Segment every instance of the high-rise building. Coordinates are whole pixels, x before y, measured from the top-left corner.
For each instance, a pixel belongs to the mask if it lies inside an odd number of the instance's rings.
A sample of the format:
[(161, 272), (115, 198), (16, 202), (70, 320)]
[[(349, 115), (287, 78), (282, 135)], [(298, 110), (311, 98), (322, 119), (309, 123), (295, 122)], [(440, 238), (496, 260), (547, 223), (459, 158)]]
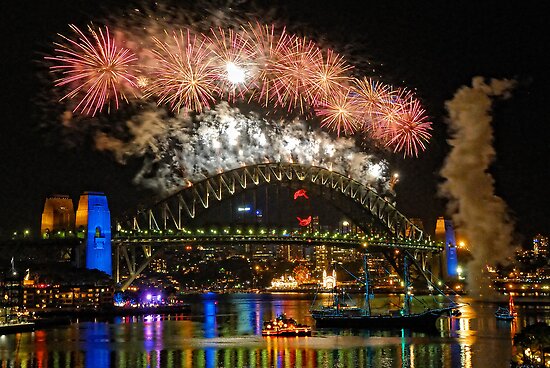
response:
[(67, 195), (52, 195), (46, 199), (41, 220), (41, 235), (43, 238), (47, 238), (51, 236), (56, 236), (65, 237), (74, 234), (75, 214), (72, 199)]
[(540, 234), (537, 234), (533, 239), (533, 252), (538, 255), (540, 255), (547, 256), (549, 252), (549, 244), (548, 246), (549, 241), (548, 237), (544, 236)]
[(323, 245), (319, 246), (315, 246), (314, 248), (314, 252), (315, 276), (320, 277), (325, 270), (328, 269), (329, 264), (329, 260), (327, 246)]

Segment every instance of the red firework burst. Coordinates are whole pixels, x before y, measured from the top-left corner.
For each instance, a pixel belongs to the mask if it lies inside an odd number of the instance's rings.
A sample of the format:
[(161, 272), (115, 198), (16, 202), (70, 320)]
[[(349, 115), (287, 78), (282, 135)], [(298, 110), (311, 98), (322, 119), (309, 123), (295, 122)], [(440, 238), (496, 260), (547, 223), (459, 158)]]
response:
[(364, 78), (360, 80), (354, 80), (354, 85), (352, 89), (358, 107), (362, 112), (361, 120), (362, 124), (362, 129), (370, 134), (374, 139), (381, 139), (383, 135), (384, 121), (383, 115), (386, 105), (390, 99), (392, 94), (391, 89), (389, 86), (369, 78)]
[(276, 82), (284, 72), (279, 61), (284, 57), (284, 53), (288, 48), (287, 44), (291, 38), (284, 30), (279, 34), (275, 32), (274, 26), (262, 25), (258, 23), (254, 24), (249, 23), (243, 30), (248, 40), (254, 47), (254, 59), (255, 63), (253, 73), (258, 85), (252, 94), (251, 99), (255, 99), (261, 104), (265, 106), (279, 103), (281, 96)]
[(398, 117), (393, 126), (391, 137), (385, 145), (392, 148), (394, 152), (400, 151), (405, 156), (413, 156), (417, 157), (419, 150), (425, 150), (426, 144), (431, 137), (431, 122), (427, 121), (425, 111), (421, 106), (419, 101), (415, 99), (411, 99), (404, 107)]
[(212, 35), (211, 42), (213, 64), (220, 86), (220, 90), (231, 101), (236, 99), (237, 97), (242, 98), (249, 89), (251, 82), (251, 69), (253, 65), (253, 51), (247, 37), (231, 29), (227, 31), (220, 27), (220, 28), (210, 30)]
[(157, 64), (151, 67), (152, 80), (145, 92), (146, 96), (157, 95), (159, 104), (168, 103), (174, 111), (178, 111), (182, 108), (201, 112), (215, 101), (215, 95), (219, 93), (219, 88), (216, 83), (217, 75), (207, 40), (203, 35), (193, 35), (190, 30), (174, 32), (172, 38), (165, 42), (153, 38), (157, 48), (153, 51)]
[(395, 90), (388, 86), (385, 94), (381, 94), (377, 104), (370, 113), (371, 123), (364, 127), (370, 134), (372, 138), (378, 141), (386, 147), (388, 143), (394, 136), (394, 132), (398, 129), (398, 124), (399, 120), (404, 113), (409, 102), (413, 100), (414, 98), (413, 94), (404, 89), (399, 89)]
[(134, 63), (138, 58), (128, 49), (117, 46), (115, 39), (111, 36), (106, 26), (104, 32), (100, 27), (97, 32), (89, 26), (88, 28), (91, 38), (87, 37), (83, 32), (74, 25), (69, 26), (76, 33), (78, 40), (76, 41), (64, 36), (60, 35), (68, 44), (62, 44), (56, 43), (55, 56), (45, 58), (58, 63), (50, 67), (51, 72), (61, 72), (63, 76), (55, 81), (55, 86), (68, 86), (71, 90), (60, 100), (69, 99), (80, 99), (73, 111), (80, 111), (85, 114), (93, 116), (113, 99), (117, 109), (119, 105), (119, 99), (127, 100), (125, 92), (131, 92), (136, 86), (136, 78), (133, 73)]
[(321, 127), (325, 127), (329, 130), (336, 132), (339, 137), (341, 133), (346, 135), (354, 133), (361, 125), (358, 119), (361, 115), (357, 105), (355, 101), (347, 91), (330, 97), (319, 107), (315, 108), (316, 113), (321, 119)]
[(311, 105), (312, 98), (311, 91), (312, 82), (310, 78), (316, 63), (319, 59), (321, 53), (319, 49), (313, 42), (306, 39), (307, 38), (290, 37), (288, 42), (284, 43), (283, 57), (279, 61), (279, 66), (281, 70), (276, 79), (274, 84), (275, 88), (278, 92), (279, 98), (278, 103), (290, 111), (294, 109), (299, 109), (302, 114), (305, 111), (307, 106)]

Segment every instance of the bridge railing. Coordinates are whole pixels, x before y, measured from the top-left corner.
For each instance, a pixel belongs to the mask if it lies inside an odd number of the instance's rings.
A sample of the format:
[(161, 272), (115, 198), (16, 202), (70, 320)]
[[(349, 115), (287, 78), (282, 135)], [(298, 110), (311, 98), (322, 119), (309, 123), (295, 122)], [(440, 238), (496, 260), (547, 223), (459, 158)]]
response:
[(444, 244), (428, 240), (421, 240), (381, 235), (372, 235), (323, 231), (306, 232), (294, 229), (246, 228), (226, 228), (183, 228), (179, 230), (168, 229), (164, 230), (126, 230), (122, 229), (118, 232), (113, 234), (113, 243), (122, 243), (153, 244), (157, 245), (178, 243), (195, 244), (258, 243), (299, 243), (305, 245), (339, 245), (356, 247), (401, 248), (438, 252), (443, 249)]

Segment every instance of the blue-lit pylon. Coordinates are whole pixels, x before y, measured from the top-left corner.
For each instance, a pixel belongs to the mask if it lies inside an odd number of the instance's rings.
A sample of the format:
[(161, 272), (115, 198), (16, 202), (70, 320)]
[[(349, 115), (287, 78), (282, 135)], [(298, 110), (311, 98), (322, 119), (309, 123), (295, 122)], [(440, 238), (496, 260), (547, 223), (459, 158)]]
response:
[(447, 273), (448, 277), (457, 277), (458, 275), (457, 269), (458, 265), (456, 242), (454, 228), (451, 220), (445, 219), (445, 233), (446, 253)]
[(76, 227), (80, 237), (84, 237), (86, 248), (86, 268), (100, 270), (112, 276), (111, 230), (110, 215), (106, 196), (102, 193), (85, 192), (80, 198), (76, 218)]

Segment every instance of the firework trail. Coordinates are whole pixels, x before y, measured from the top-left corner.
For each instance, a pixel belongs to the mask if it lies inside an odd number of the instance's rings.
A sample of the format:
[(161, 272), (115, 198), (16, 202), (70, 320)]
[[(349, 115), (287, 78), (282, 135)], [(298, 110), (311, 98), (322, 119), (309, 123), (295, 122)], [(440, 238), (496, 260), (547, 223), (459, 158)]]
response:
[(78, 37), (78, 41), (62, 36), (68, 45), (58, 44), (55, 51), (58, 55), (45, 58), (57, 63), (49, 68), (55, 73), (61, 73), (61, 77), (54, 82), (57, 87), (68, 86), (70, 91), (61, 99), (81, 98), (72, 112), (80, 111), (85, 114), (93, 116), (114, 98), (116, 108), (119, 108), (119, 98), (126, 100), (125, 90), (131, 90), (137, 86), (134, 74), (134, 63), (138, 58), (128, 49), (119, 47), (106, 26), (104, 32), (100, 27), (97, 32), (89, 26), (88, 30), (93, 39), (88, 38), (83, 32), (74, 25), (69, 26)]
[(446, 102), (446, 106), (449, 112), (449, 124), (452, 138), (448, 141), (452, 148), (441, 171), (441, 175), (446, 179), (440, 188), (442, 193), (450, 200), (448, 209), (457, 228), (468, 239), (474, 260), (469, 263), (468, 279), (470, 294), (487, 296), (489, 290), (489, 277), (481, 275), (488, 263), (505, 260), (512, 251), (513, 225), (508, 215), (505, 202), (494, 194), (494, 180), (488, 170), (495, 156), (495, 151), (492, 145), (493, 137), (493, 130), (491, 126), (491, 97), (506, 96), (515, 83), (509, 80), (493, 80), (487, 85), (482, 77), (475, 77), (472, 82), (472, 87), (462, 86), (455, 94), (452, 100)]

